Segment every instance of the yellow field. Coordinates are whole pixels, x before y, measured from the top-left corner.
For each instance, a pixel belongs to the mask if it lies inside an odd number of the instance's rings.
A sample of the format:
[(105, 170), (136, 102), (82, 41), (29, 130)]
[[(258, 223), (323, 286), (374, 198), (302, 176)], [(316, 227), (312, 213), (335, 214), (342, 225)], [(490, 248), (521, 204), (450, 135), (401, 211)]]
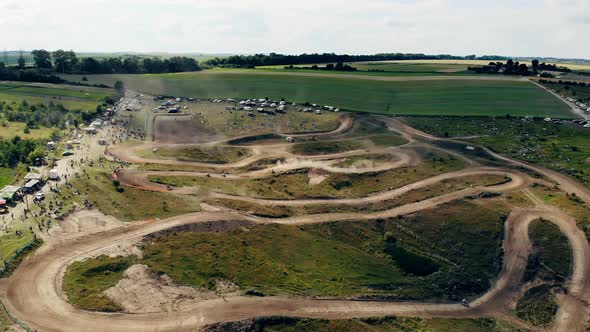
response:
[(6, 127), (0, 127), (0, 138), (11, 138), (18, 135), (22, 138), (32, 138), (30, 139), (48, 138), (52, 130), (51, 128), (42, 127), (38, 129), (31, 129), (29, 134), (25, 134), (23, 131), (25, 127), (25, 123), (13, 122), (9, 122)]

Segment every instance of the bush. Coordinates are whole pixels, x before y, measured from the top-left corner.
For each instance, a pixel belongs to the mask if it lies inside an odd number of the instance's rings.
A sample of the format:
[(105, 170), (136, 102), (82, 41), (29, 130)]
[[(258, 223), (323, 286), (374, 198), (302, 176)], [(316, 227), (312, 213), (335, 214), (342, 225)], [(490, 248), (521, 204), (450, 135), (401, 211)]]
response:
[(265, 294), (257, 290), (253, 289), (250, 289), (246, 291), (245, 294), (246, 295), (254, 296), (263, 297), (265, 296)]

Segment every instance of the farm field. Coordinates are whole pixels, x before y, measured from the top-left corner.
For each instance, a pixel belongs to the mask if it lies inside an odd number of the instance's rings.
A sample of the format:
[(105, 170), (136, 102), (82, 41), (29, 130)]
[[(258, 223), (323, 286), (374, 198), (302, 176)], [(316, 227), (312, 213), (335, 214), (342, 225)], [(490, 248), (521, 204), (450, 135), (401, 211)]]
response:
[[(283, 65), (267, 66), (260, 66), (255, 68), (258, 70), (271, 70), (291, 72), (305, 72), (316, 73), (321, 72), (337, 74), (377, 75), (394, 76), (407, 76), (450, 75), (457, 74), (464, 75), (475, 74), (467, 72), (468, 64), (448, 63), (416, 63), (409, 61), (368, 61), (366, 62), (346, 62), (347, 65), (357, 68), (357, 71), (347, 72), (349, 71), (322, 71), (307, 69), (290, 69)], [(314, 64), (304, 64), (302, 65), (294, 65), (294, 67), (310, 67)], [(316, 64), (319, 66), (325, 66), (325, 64)]]
[(11, 83), (0, 83), (0, 100), (9, 103), (21, 103), (24, 99), (30, 104), (48, 103), (62, 104), (67, 108), (73, 110), (94, 110), (99, 105), (103, 103), (106, 97), (113, 94), (112, 90), (108, 89), (104, 89), (50, 84), (33, 84)]
[[(302, 103), (306, 102), (338, 106), (344, 109), (353, 111), (397, 115), (455, 115), (502, 116), (506, 114), (517, 116), (527, 116), (574, 117), (567, 105), (540, 88), (526, 81), (478, 79), (404, 80), (389, 81), (367, 76), (354, 78), (348, 77), (313, 75), (289, 73), (261, 73), (254, 71), (240, 71), (224, 70), (193, 73), (153, 75), (98, 75), (89, 77), (90, 83), (101, 83), (112, 84), (117, 80), (122, 80), (131, 89), (152, 93), (201, 98), (250, 98), (263, 96), (275, 99), (286, 98), (293, 102)], [(71, 75), (68, 79), (76, 80)]]

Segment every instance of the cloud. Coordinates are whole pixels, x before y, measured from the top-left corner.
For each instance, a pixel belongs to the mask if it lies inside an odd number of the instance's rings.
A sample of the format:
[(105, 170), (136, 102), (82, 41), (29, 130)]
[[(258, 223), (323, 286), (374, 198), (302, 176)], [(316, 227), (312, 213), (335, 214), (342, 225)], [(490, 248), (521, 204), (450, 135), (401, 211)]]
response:
[(366, 0), (361, 2), (349, 0), (167, 0), (52, 0), (0, 0), (0, 23), (9, 34), (3, 34), (3, 46), (8, 49), (63, 48), (81, 51), (150, 51), (224, 53), (280, 52), (284, 53), (323, 52), (349, 53), (410, 52), (465, 54), (498, 54), (524, 56), (590, 57), (590, 44), (584, 43), (590, 31), (590, 0), (500, 0), (493, 2), (465, 0)]

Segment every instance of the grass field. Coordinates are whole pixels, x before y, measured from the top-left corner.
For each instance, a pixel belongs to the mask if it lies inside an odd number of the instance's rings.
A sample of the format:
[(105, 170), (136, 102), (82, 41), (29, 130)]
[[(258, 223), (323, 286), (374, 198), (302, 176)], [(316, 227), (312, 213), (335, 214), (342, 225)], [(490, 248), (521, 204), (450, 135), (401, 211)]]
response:
[[(200, 210), (199, 202), (198, 198), (191, 196), (182, 196), (165, 193), (153, 192), (126, 187), (123, 192), (118, 192), (115, 187), (108, 171), (92, 169), (88, 172), (89, 178), (82, 177), (73, 181), (74, 187), (79, 189), (82, 195), (86, 196), (89, 202), (105, 214), (113, 216), (123, 221), (134, 221), (159, 218), (165, 218), (173, 216), (192, 212), (196, 212)], [(71, 194), (71, 190), (64, 188), (64, 195)], [(80, 195), (72, 195), (76, 198)], [(130, 206), (135, 207), (130, 210)]]
[[(346, 64), (358, 69), (355, 71), (323, 71), (308, 69), (289, 69), (282, 65), (257, 67), (256, 70), (312, 73), (323, 73), (357, 75), (388, 76), (415, 76), (468, 75), (477, 75), (467, 71), (468, 65), (460, 64), (430, 63), (406, 63), (402, 61), (396, 62), (380, 61), (374, 62), (351, 62)], [(313, 65), (307, 64), (305, 65), (298, 65), (294, 67), (309, 67)], [(324, 64), (318, 64), (318, 66), (324, 66)]]
[[(91, 82), (101, 82), (111, 84), (118, 79), (124, 81), (128, 87), (155, 94), (164, 94), (205, 98), (238, 97), (236, 98), (268, 97), (274, 99), (282, 98), (299, 103), (307, 102), (334, 105), (347, 110), (388, 114), (431, 115), (531, 115), (557, 117), (573, 117), (568, 107), (556, 98), (531, 83), (522, 81), (454, 80), (388, 81), (374, 79), (283, 75), (275, 73), (268, 75), (254, 71), (225, 70), (194, 73), (151, 75), (99, 75), (88, 77)], [(75, 80), (76, 76), (67, 78)]]
[(74, 304), (88, 308), (115, 310), (110, 302), (104, 302), (103, 290), (115, 284), (124, 269), (132, 263), (146, 264), (152, 271), (169, 275), (179, 284), (209, 289), (219, 279), (232, 281), (244, 291), (255, 291), (267, 295), (286, 294), (309, 295), (362, 295), (400, 299), (456, 300), (478, 294), (486, 290), (490, 284), (486, 281), (495, 276), (500, 267), (503, 224), (507, 211), (503, 203), (495, 202), (482, 203), (462, 201), (405, 217), (367, 222), (341, 222), (304, 226), (292, 226), (272, 224), (235, 228), (222, 233), (177, 230), (159, 233), (149, 237), (142, 243), (143, 258), (125, 258), (111, 259), (101, 257), (74, 264), (66, 272), (64, 284), (68, 297)]
[(28, 134), (24, 133), (25, 123), (15, 122), (9, 122), (6, 127), (0, 126), (0, 138), (11, 138), (15, 136), (19, 136), (22, 138), (39, 139), (48, 138), (52, 132), (51, 128), (42, 127), (35, 129), (30, 129), (30, 132)]
[(36, 85), (30, 85), (18, 83), (0, 83), (0, 100), (10, 103), (21, 103), (24, 99), (30, 104), (49, 103), (62, 104), (67, 108), (73, 110), (77, 109), (82, 110), (95, 110), (96, 106), (104, 102), (105, 97), (113, 94), (112, 90), (108, 89), (103, 89), (50, 84)]
[(399, 187), (434, 175), (461, 169), (464, 165), (462, 161), (441, 153), (426, 153), (427, 159), (423, 164), (416, 167), (408, 167), (379, 172), (360, 174), (330, 174), (325, 180), (318, 184), (311, 184), (307, 169), (291, 171), (286, 173), (274, 175), (268, 178), (252, 179), (224, 179), (205, 177), (167, 176), (150, 176), (149, 181), (176, 186), (196, 186), (207, 190), (211, 190), (224, 193), (271, 199), (292, 199), (338, 197), (347, 198), (362, 197), (374, 192)]
[(501, 154), (550, 168), (573, 177), (590, 186), (590, 130), (574, 124), (555, 124), (542, 121), (526, 122), (517, 119), (491, 118), (426, 118), (405, 118), (409, 124), (434, 135), (442, 137), (464, 137), (478, 135), (467, 140), (484, 145)]

